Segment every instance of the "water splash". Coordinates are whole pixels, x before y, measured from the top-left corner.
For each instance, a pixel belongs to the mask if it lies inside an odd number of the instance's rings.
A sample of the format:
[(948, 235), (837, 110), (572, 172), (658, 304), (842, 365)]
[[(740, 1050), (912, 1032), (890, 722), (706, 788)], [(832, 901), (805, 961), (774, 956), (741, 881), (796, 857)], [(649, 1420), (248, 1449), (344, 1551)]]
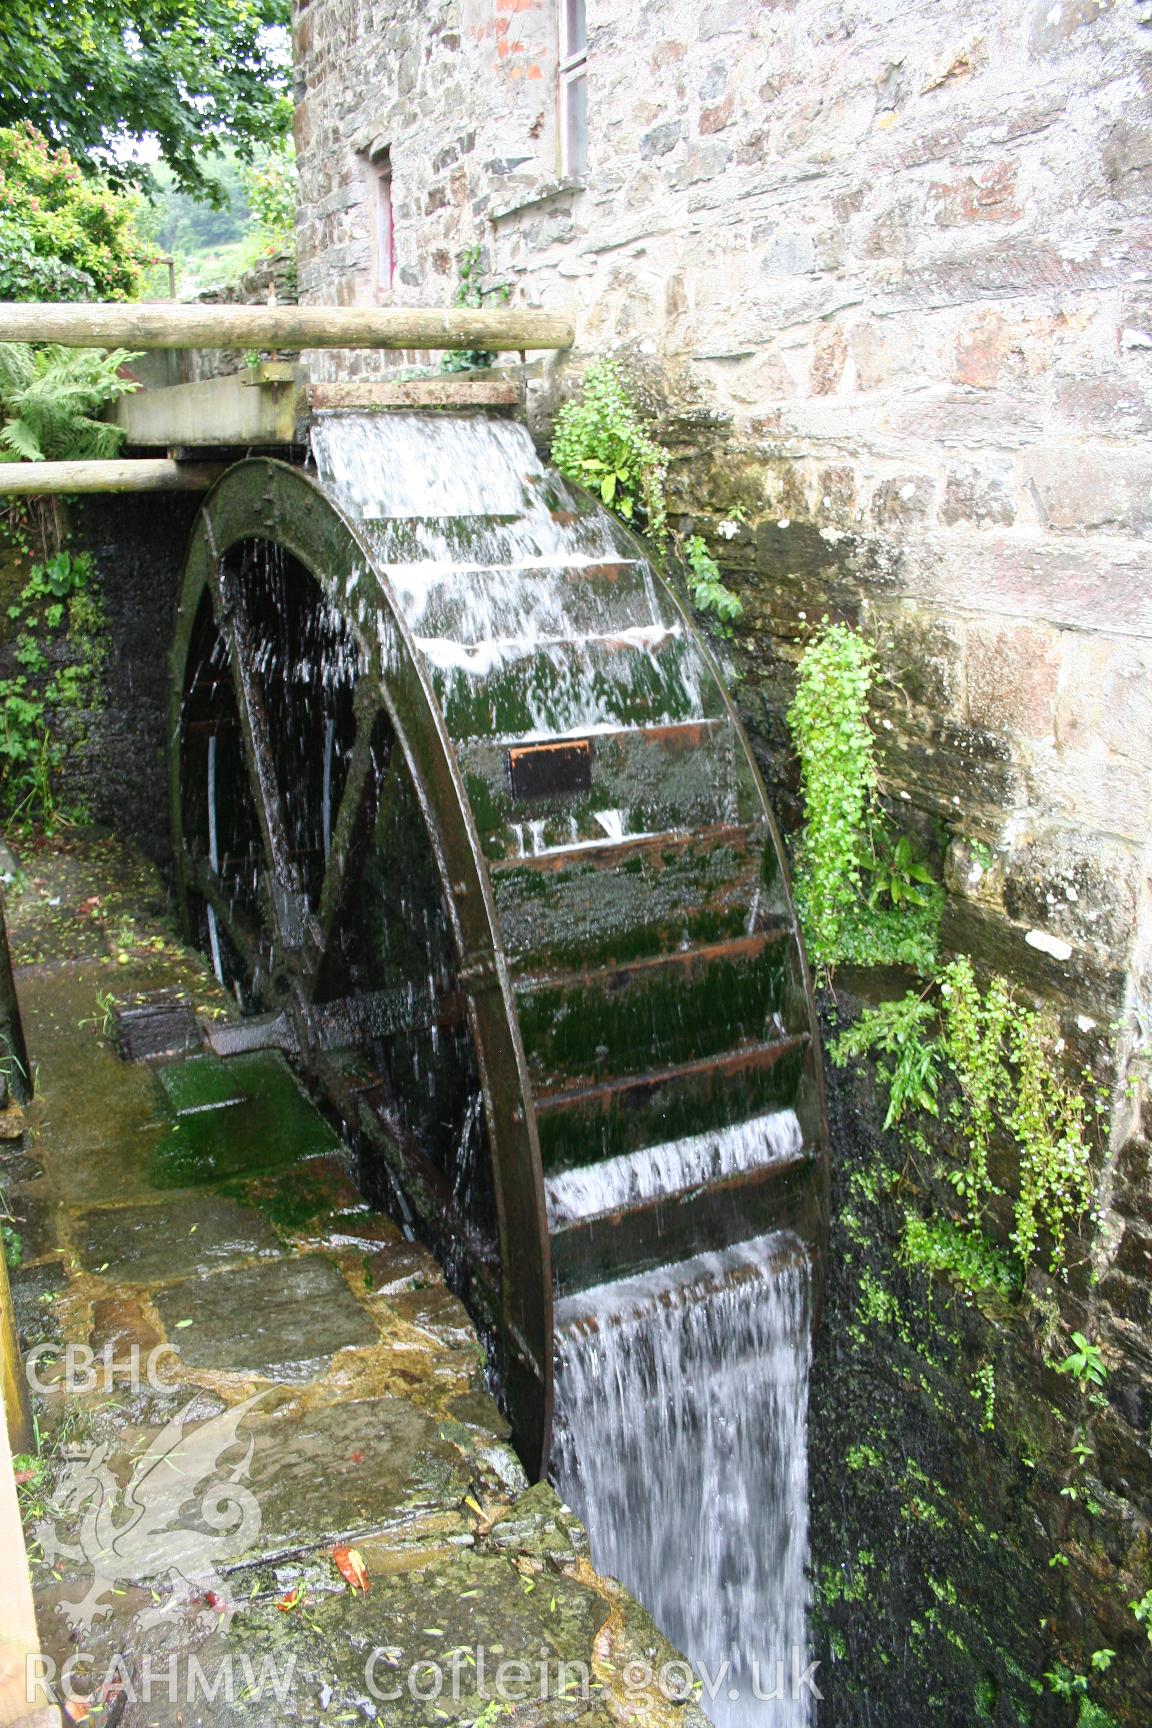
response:
[(806, 1670), (807, 1412), (809, 1269), (803, 1251), (792, 1236), (773, 1235), (566, 1299), (557, 1305), (557, 1412), (552, 1477), (589, 1529), (593, 1565), (619, 1579), (647, 1607), (665, 1635), (707, 1676), (703, 1706), (718, 1728), (802, 1728), (812, 1720), (809, 1687), (796, 1681)]
[(803, 1133), (795, 1111), (787, 1108), (712, 1131), (655, 1146), (546, 1178), (545, 1186), (549, 1225), (552, 1229), (658, 1198), (664, 1198), (758, 1168), (795, 1159), (803, 1150)]

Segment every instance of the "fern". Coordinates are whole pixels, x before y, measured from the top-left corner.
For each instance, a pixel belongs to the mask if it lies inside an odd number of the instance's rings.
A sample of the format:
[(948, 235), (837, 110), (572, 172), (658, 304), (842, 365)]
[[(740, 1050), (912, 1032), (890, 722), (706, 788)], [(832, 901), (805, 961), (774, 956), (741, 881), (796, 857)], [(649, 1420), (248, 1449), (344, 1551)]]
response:
[(0, 344), (0, 411), (5, 419), (0, 431), (0, 461), (28, 461), (103, 459), (116, 455), (125, 435), (119, 427), (95, 417), (103, 406), (139, 386), (120, 375), (120, 369), (137, 357), (123, 349), (110, 352), (68, 349), (55, 344), (36, 347), (20, 344)]

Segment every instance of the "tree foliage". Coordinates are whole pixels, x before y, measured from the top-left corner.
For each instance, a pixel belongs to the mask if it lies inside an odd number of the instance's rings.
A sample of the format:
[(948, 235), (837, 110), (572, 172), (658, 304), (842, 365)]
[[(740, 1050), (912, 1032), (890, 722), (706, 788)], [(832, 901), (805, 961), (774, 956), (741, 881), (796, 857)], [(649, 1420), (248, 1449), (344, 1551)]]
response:
[(262, 148), (241, 172), (241, 179), (255, 226), (255, 237), (264, 252), (294, 252), (297, 190), (297, 177), (294, 146), (291, 135), (287, 135), (274, 146)]
[(215, 189), (203, 159), (231, 140), (244, 155), (257, 143), (281, 138), (289, 126), (288, 65), (281, 32), (289, 22), (290, 0), (4, 0), (0, 10), (0, 126), (26, 119), (55, 143), (118, 178), (146, 180), (147, 168), (113, 146), (154, 136), (179, 185), (211, 197)]
[(135, 227), (140, 200), (85, 174), (66, 151), (55, 149), (27, 123), (0, 129), (0, 300), (132, 299), (138, 294), (145, 247)]

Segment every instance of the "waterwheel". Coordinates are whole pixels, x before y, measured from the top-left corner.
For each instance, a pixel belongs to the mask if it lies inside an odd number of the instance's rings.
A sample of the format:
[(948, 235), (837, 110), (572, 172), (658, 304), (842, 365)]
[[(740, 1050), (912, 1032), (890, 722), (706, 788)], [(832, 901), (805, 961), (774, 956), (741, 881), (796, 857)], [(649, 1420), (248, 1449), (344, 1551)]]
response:
[(313, 425), (314, 471), (263, 458), (234, 465), (206, 498), (187, 554), (173, 651), (172, 798), (177, 879), (188, 921), (243, 1013), (214, 1037), (220, 1051), (279, 1044), (345, 1126), (364, 1188), (432, 1242), (488, 1339), (518, 1444), (530, 1470), (546, 1462), (551, 1411), (553, 1296), (785, 1226), (800, 1233), (818, 1265), (824, 1247), (825, 1141), (814, 1015), (777, 835), (761, 782), (711, 657), (636, 539), (598, 505), (541, 467), (521, 426), (468, 416), (330, 416)]

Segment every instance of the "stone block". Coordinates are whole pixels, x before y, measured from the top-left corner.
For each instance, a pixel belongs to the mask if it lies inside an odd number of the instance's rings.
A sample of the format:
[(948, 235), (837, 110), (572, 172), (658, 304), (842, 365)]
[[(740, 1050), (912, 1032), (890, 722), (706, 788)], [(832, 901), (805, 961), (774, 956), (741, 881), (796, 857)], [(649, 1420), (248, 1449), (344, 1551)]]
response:
[(920, 321), (870, 319), (857, 325), (850, 333), (849, 344), (855, 370), (857, 389), (864, 391), (881, 389), (897, 381), (923, 375), (925, 369), (923, 336)]
[(667, 121), (653, 128), (642, 136), (639, 141), (639, 152), (641, 159), (646, 160), (665, 155), (674, 149), (683, 136), (683, 127), (681, 121)]
[(1056, 394), (1057, 413), (1068, 424), (1114, 437), (1139, 436), (1152, 432), (1152, 383), (1143, 378), (1118, 376), (1114, 372), (1103, 376), (1065, 379), (1058, 384)]
[(877, 646), (885, 676), (882, 684), (875, 688), (873, 702), (885, 732), (906, 716), (908, 703), (930, 710), (937, 717), (963, 718), (964, 678), (964, 633), (962, 627), (934, 613), (911, 606), (903, 606), (894, 611), (878, 610), (876, 617)]
[(1074, 828), (1049, 828), (1014, 841), (1003, 862), (1003, 898), (1007, 914), (1018, 923), (1047, 930), (1077, 946), (1093, 945), (1121, 958), (1127, 954), (1135, 928), (1141, 881), (1139, 850), (1134, 844)]
[[(959, 531), (941, 538), (928, 558), (905, 557), (902, 576), (907, 593), (950, 607), (962, 593), (969, 609), (999, 617), (1006, 615), (1061, 625), (1091, 634), (1114, 631), (1129, 637), (1134, 632), (1152, 637), (1152, 589), (1147, 581), (1148, 555), (1146, 542), (1104, 535), (1087, 540), (1018, 528), (1012, 533), (988, 532), (978, 540)], [(973, 581), (974, 563), (979, 560), (979, 583)]]
[(1152, 770), (1152, 704), (1148, 698), (1152, 682), (1152, 645), (1126, 639), (1114, 639), (1073, 636), (1065, 645), (1065, 667), (1056, 712), (1056, 737), (1062, 753), (1108, 754), (1133, 762), (1140, 770)]
[(1137, 841), (1146, 832), (1151, 819), (1148, 770), (1130, 759), (1111, 756), (1099, 749), (1076, 752), (1057, 752), (1051, 761), (1033, 762), (1031, 775), (1033, 795), (1037, 806), (1085, 828)]
[(1026, 792), (1023, 777), (1006, 742), (999, 736), (947, 722), (939, 725), (923, 724), (881, 732), (877, 743), (883, 782), (892, 791), (905, 794), (918, 807), (949, 820), (982, 815), (994, 819), (1021, 802)]
[(997, 525), (1009, 526), (1016, 520), (1016, 508), (1009, 484), (1002, 475), (991, 474), (970, 464), (950, 468), (946, 476), (944, 497), (940, 509), (940, 521), (949, 526), (964, 523), (979, 526)]
[(1148, 457), (1144, 451), (1085, 447), (1084, 443), (1045, 446), (1021, 458), (1021, 474), (1033, 491), (1047, 524), (1056, 529), (1110, 528), (1138, 533), (1152, 525), (1152, 495)]
[(698, 128), (700, 135), (709, 135), (719, 132), (732, 123), (735, 105), (734, 96), (730, 95), (714, 106), (705, 108), (701, 111)]
[(1018, 389), (979, 390), (948, 389), (911, 394), (891, 412), (892, 430), (900, 437), (921, 443), (958, 449), (965, 453), (984, 448), (1006, 451), (1030, 446), (1042, 436), (1043, 416)]
[(815, 260), (815, 246), (811, 234), (803, 231), (779, 227), (774, 225), (753, 229), (752, 243), (757, 252), (761, 270), (768, 276), (786, 276), (809, 273), (813, 268)]
[(1028, 928), (1008, 921), (1003, 914), (965, 899), (950, 898), (945, 909), (941, 936), (946, 949), (971, 955), (977, 967), (989, 972), (999, 972), (1012, 979), (1024, 994), (1049, 1003), (1059, 1014), (1084, 1014), (1105, 1025), (1117, 1014), (1124, 999), (1125, 970), (1090, 950), (1074, 950), (1064, 959), (1026, 942)]
[(1127, 1223), (1112, 1264), (1117, 1271), (1152, 1286), (1152, 1230), (1134, 1223)]
[(1126, 117), (1113, 124), (1103, 141), (1100, 158), (1105, 177), (1114, 196), (1123, 199), (1130, 198), (1143, 199), (1152, 180), (1152, 128), (1133, 117)]
[(1032, 13), (1029, 31), (1029, 43), (1034, 56), (1047, 56), (1060, 51), (1071, 36), (1085, 26), (1095, 23), (1108, 8), (1111, 0), (1055, 0), (1038, 0)]
[(838, 323), (821, 325), (814, 340), (811, 367), (811, 387), (814, 394), (831, 394), (836, 390), (842, 379), (847, 356), (847, 341), (843, 327)]
[(872, 520), (880, 526), (891, 527), (923, 522), (930, 513), (935, 497), (935, 482), (931, 477), (924, 475), (905, 475), (886, 480), (877, 486), (873, 494), (871, 510)]
[(901, 195), (888, 209), (874, 219), (865, 236), (862, 249), (867, 258), (904, 258), (914, 253), (922, 239), (925, 209), (925, 193), (918, 191)]
[(957, 338), (952, 375), (955, 382), (973, 388), (994, 388), (1014, 338), (1012, 327), (1000, 312), (984, 312), (963, 326)]
[(1001, 161), (979, 169), (976, 173), (950, 183), (936, 183), (929, 188), (931, 219), (939, 226), (956, 226), (978, 222), (1014, 222), (1020, 220), (1022, 213), (1016, 194), (1017, 168), (1014, 161)]
[(974, 624), (969, 630), (967, 663), (968, 717), (972, 724), (992, 730), (1031, 738), (1052, 737), (1061, 659), (1057, 632), (1024, 624), (1013, 624), (997, 628)]

